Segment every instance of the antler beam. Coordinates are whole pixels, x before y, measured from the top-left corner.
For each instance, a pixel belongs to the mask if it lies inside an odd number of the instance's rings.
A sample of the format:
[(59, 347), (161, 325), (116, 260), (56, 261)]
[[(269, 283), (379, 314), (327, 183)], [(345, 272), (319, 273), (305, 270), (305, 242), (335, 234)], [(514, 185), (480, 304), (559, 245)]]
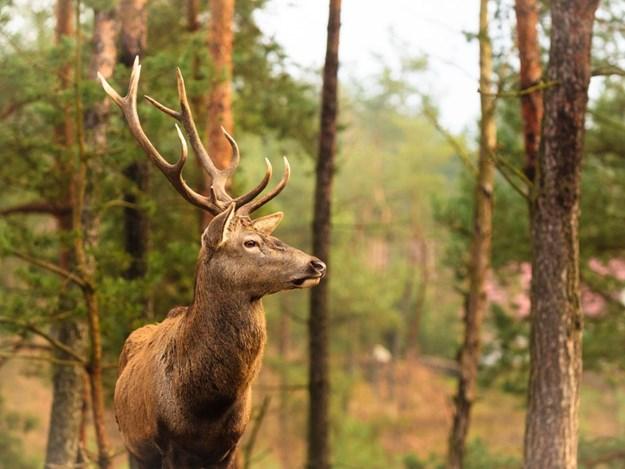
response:
[(181, 154), (176, 164), (170, 164), (158, 151), (146, 135), (141, 125), (137, 110), (137, 95), (141, 66), (137, 57), (134, 63), (126, 96), (121, 97), (99, 72), (98, 77), (105, 91), (120, 108), (128, 124), (130, 131), (150, 159), (167, 178), (175, 189), (190, 203), (215, 215), (220, 214), (234, 201), (240, 214), (248, 215), (270, 201), (283, 190), (290, 176), (290, 167), (285, 156), (285, 170), (283, 178), (273, 190), (258, 200), (254, 200), (267, 186), (272, 174), (271, 163), (266, 159), (266, 172), (261, 182), (247, 193), (235, 198), (227, 193), (227, 182), (238, 166), (240, 159), (238, 145), (222, 126), (222, 130), (232, 149), (232, 158), (230, 166), (224, 169), (217, 168), (202, 143), (190, 109), (183, 77), (181, 71), (177, 69), (177, 85), (180, 107), (180, 111), (174, 110), (160, 103), (153, 98), (145, 96), (147, 100), (159, 110), (178, 121), (182, 126), (189, 139), (191, 146), (201, 165), (211, 178), (212, 183), (209, 197), (196, 192), (188, 186), (182, 175), (182, 171), (188, 155), (187, 144), (180, 129), (176, 123), (177, 133), (181, 143)]

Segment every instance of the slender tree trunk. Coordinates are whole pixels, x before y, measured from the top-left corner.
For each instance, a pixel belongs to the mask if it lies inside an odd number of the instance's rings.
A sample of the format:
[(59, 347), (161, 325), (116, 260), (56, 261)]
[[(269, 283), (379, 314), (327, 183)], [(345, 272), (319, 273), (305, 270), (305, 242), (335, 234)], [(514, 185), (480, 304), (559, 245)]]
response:
[[(84, 371), (80, 365), (69, 367), (70, 366), (55, 365), (53, 373), (53, 399), (51, 409), (46, 451), (45, 468), (55, 467), (72, 468), (77, 458), (83, 400)], [(52, 327), (53, 334), (61, 343), (82, 355), (86, 352), (86, 332), (83, 323), (67, 319)], [(55, 358), (63, 360), (73, 359), (66, 354), (55, 351)], [(61, 267), (66, 268), (67, 264), (60, 262)]]
[[(150, 223), (148, 215), (144, 210), (137, 206), (141, 200), (141, 194), (146, 194), (149, 190), (149, 162), (143, 158), (139, 158), (124, 169), (125, 176), (130, 181), (132, 186), (124, 195), (124, 200), (127, 204), (124, 210), (125, 249), (131, 260), (130, 264), (125, 273), (125, 277), (130, 280), (142, 279), (147, 273), (147, 259), (149, 247), (149, 233)], [(119, 61), (127, 67), (131, 68), (136, 56), (142, 56), (146, 53), (147, 37), (147, 0), (121, 0), (119, 7), (119, 15), (121, 24)], [(144, 315), (149, 318), (153, 317), (149, 307), (149, 297), (142, 298)]]
[(488, 25), (488, 0), (480, 0), (480, 21), (479, 22), (481, 113), (478, 173), (475, 189), (473, 228), (469, 270), (469, 292), (465, 310), (464, 324), (464, 338), (458, 357), (460, 372), (457, 393), (455, 397), (455, 411), (449, 441), (447, 468), (463, 468), (465, 450), (470, 421), (470, 415), (476, 392), (478, 367), (480, 355), (480, 334), (482, 322), (488, 306), (485, 288), (485, 283), (490, 264), (492, 226), (494, 165), (492, 157), (496, 149), (495, 100), (492, 94), (492, 53)]
[[(97, 10), (94, 13), (94, 26), (92, 46), (93, 50), (89, 71), (89, 78), (95, 80), (98, 71), (107, 79), (111, 77), (117, 61), (117, 52), (116, 43), (118, 32), (118, 26), (115, 9), (101, 11)], [(99, 155), (104, 154), (107, 147), (107, 127), (111, 103), (109, 99), (105, 98), (100, 101), (96, 102), (91, 109), (87, 110), (85, 120), (86, 129), (89, 134), (90, 143), (94, 146), (95, 152)]]
[[(206, 129), (207, 149), (216, 165), (220, 168), (228, 166), (231, 160), (231, 149), (221, 130), (222, 126), (229, 132), (233, 132), (232, 95), (232, 79), (233, 67), (232, 60), (233, 40), (234, 0), (209, 0), (210, 15), (208, 35), (208, 44), (209, 52), (212, 62), (212, 81), (207, 102)], [(203, 193), (208, 194), (211, 183), (210, 176), (204, 173)], [(208, 212), (203, 211), (202, 226), (205, 226), (212, 217)]]
[(289, 468), (293, 466), (293, 460), (291, 446), (292, 441), (290, 437), (291, 433), (289, 409), (289, 385), (288, 372), (291, 331), (290, 333), (290, 320), (288, 314), (290, 307), (285, 296), (280, 296), (281, 313), (279, 322), (278, 343), (278, 352), (280, 357), (283, 362), (280, 369), (280, 383), (278, 415), (278, 429), (281, 436), (279, 449), (281, 462), (283, 468)]
[[(186, 0), (185, 7), (186, 5), (187, 30), (195, 38), (201, 26), (199, 19), (201, 5), (199, 0)], [(190, 97), (191, 107), (195, 117), (195, 121), (198, 128), (206, 128), (205, 121), (205, 117), (207, 109), (206, 100), (207, 96), (203, 93), (199, 94), (192, 94)], [(191, 67), (191, 76), (193, 81), (200, 80), (202, 67), (199, 53), (200, 45), (195, 40), (191, 43), (196, 45), (191, 52), (192, 56)], [(199, 159), (195, 159), (198, 169), (196, 183), (203, 190), (207, 190), (208, 178)], [(199, 228), (202, 232), (211, 215), (202, 210), (197, 211)], [(207, 47), (203, 43), (201, 47)]]
[[(520, 62), (520, 82), (521, 90), (525, 90), (539, 84), (542, 76), (540, 49), (537, 26), (538, 22), (538, 0), (515, 0), (515, 7), (517, 22), (517, 39)], [(534, 180), (536, 161), (539, 153), (541, 127), (543, 112), (543, 97), (541, 89), (521, 96), (521, 105), (523, 125), (525, 153), (524, 170), (530, 181)]]
[[(312, 231), (313, 237), (313, 253), (330, 266), (331, 205), (333, 176), (335, 167), (336, 139), (336, 128), (338, 105), (338, 61), (341, 0), (330, 0), (327, 33), (327, 43), (323, 79), (320, 126), (319, 151), (316, 169), (315, 195)], [(326, 469), (330, 467), (329, 426), (329, 377), (328, 354), (328, 278), (311, 291), (309, 321), (309, 403), (307, 467), (311, 469)]]
[(147, 0), (121, 0), (119, 6), (119, 16), (121, 25), (119, 61), (127, 67), (131, 67), (137, 54), (142, 57), (145, 54), (147, 45)]
[(582, 367), (581, 352), (582, 315), (580, 306), (578, 229), (581, 163), (583, 147), (585, 114), (590, 73), (590, 56), (593, 21), (598, 0), (552, 0), (551, 5), (551, 41), (548, 72), (548, 81), (556, 81), (559, 85), (545, 91), (545, 110), (542, 139), (532, 201), (531, 218), (531, 233), (533, 253), (531, 296), (530, 371), (525, 441), (525, 469), (575, 469), (577, 465), (579, 384)]
[[(419, 283), (417, 288), (412, 310), (412, 314), (408, 317), (407, 328), (406, 345), (405, 349), (408, 356), (416, 357), (419, 353), (419, 337), (429, 282), (429, 255), (427, 242), (418, 232), (415, 240), (418, 244), (419, 251), (418, 258), (414, 261), (416, 265), (415, 274), (418, 269), (419, 275)], [(410, 288), (409, 286), (407, 294), (411, 296)], [(397, 350), (392, 350), (395, 354)], [(411, 303), (409, 297), (408, 302)]]
[[(76, 181), (76, 196), (73, 204), (74, 226), (77, 234), (74, 247), (78, 270), (87, 283), (83, 290), (83, 297), (86, 305), (91, 347), (88, 371), (90, 395), (93, 419), (98, 450), (98, 463), (100, 468), (110, 468), (112, 461), (109, 440), (105, 426), (105, 412), (102, 377), (102, 353), (99, 304), (95, 289), (96, 271), (95, 259), (89, 254), (88, 246), (97, 244), (99, 221), (91, 211), (91, 205), (98, 192), (98, 159), (88, 158), (85, 149), (83, 125), (81, 118), (83, 114), (79, 91), (80, 77), (78, 75), (76, 96), (77, 102), (77, 123), (80, 155)], [(94, 80), (98, 71), (107, 79), (112, 75), (117, 55), (115, 46), (117, 29), (115, 11), (111, 9), (107, 11), (95, 11), (94, 18), (93, 50), (88, 77)], [(106, 130), (111, 102), (104, 98), (85, 113), (85, 125), (89, 140), (96, 156), (101, 156), (106, 150)], [(77, 56), (77, 64), (80, 64), (80, 56)]]
[(197, 32), (200, 27), (199, 17), (200, 5), (200, 0), (186, 0), (187, 27), (188, 32)]
[[(53, 393), (45, 461), (45, 467), (72, 467), (77, 457), (83, 395), (83, 370), (77, 366), (71, 367), (56, 365), (53, 372)], [(73, 151), (75, 140), (75, 123), (71, 103), (67, 102), (63, 109), (63, 121), (55, 129), (55, 141), (67, 154), (60, 158), (57, 166), (67, 184), (61, 205), (70, 206), (72, 194), (72, 182), (69, 152)], [(60, 342), (81, 354), (86, 350), (86, 335), (83, 323), (72, 318), (67, 318), (53, 325), (52, 330)], [(56, 7), (56, 38), (57, 44), (65, 37), (75, 37), (73, 0), (58, 0)], [(60, 92), (72, 87), (73, 71), (72, 65), (70, 60), (59, 69)], [(72, 231), (72, 219), (70, 214), (57, 215), (57, 228), (59, 232), (67, 234)], [(72, 270), (72, 253), (69, 247), (61, 248), (59, 265), (67, 270)], [(61, 304), (63, 308), (72, 308), (68, 295), (61, 293)], [(72, 358), (56, 351), (57, 358), (64, 359)]]

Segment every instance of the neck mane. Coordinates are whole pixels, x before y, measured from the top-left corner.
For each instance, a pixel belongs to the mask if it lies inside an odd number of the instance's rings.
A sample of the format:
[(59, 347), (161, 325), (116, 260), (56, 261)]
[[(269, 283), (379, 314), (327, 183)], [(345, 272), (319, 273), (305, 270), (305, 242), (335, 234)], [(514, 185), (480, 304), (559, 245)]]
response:
[(261, 299), (251, 299), (245, 293), (222, 284), (218, 281), (207, 281), (207, 265), (200, 265), (197, 272), (194, 298), (186, 313), (181, 316), (177, 334), (172, 339), (171, 349), (173, 353), (169, 359), (168, 369), (171, 373), (177, 394), (196, 412), (202, 413), (232, 403), (246, 391), (258, 371), (266, 337), (265, 317)]

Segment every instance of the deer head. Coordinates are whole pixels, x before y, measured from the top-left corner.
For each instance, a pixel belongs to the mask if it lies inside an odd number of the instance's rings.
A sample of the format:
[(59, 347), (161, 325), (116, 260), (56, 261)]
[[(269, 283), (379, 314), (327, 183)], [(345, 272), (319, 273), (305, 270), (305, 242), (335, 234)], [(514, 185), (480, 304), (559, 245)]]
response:
[(230, 207), (211, 221), (202, 236), (202, 248), (199, 255), (197, 282), (196, 288), (202, 288), (203, 278), (210, 278), (211, 289), (219, 284), (234, 291), (244, 291), (252, 298), (259, 298), (265, 295), (288, 289), (310, 287), (318, 284), (325, 273), (325, 264), (318, 259), (290, 246), (272, 236), (272, 231), (276, 228), (283, 217), (282, 211), (253, 220), (246, 216), (237, 215), (234, 202)]
[[(192, 116), (181, 71), (177, 68), (177, 87), (181, 111), (170, 109), (149, 96), (144, 97), (158, 109), (178, 121), (175, 125), (181, 146), (181, 153), (177, 163), (171, 164), (161, 155), (143, 131), (137, 111), (137, 93), (141, 67), (137, 56), (134, 63), (126, 96), (120, 96), (99, 73), (98, 76), (105, 91), (121, 109), (132, 134), (149, 158), (166, 177), (174, 188), (190, 203), (214, 215), (201, 237), (201, 246), (196, 276), (196, 296), (210, 284), (210, 288), (221, 287), (225, 290), (243, 292), (253, 298), (257, 298), (286, 289), (310, 287), (316, 285), (325, 274), (326, 266), (322, 261), (290, 246), (271, 235), (283, 217), (282, 211), (253, 220), (250, 215), (278, 195), (285, 187), (291, 175), (288, 160), (284, 158), (284, 174), (278, 185), (262, 197), (258, 197), (269, 183), (272, 173), (271, 163), (266, 159), (266, 172), (260, 183), (244, 195), (234, 198), (227, 192), (227, 183), (239, 164), (240, 156), (238, 147), (234, 139), (222, 128), (224, 135), (232, 147), (232, 162), (228, 168), (218, 169), (204, 148)], [(181, 174), (188, 156), (187, 144), (178, 123), (184, 128), (192, 148), (202, 167), (210, 175), (212, 183), (209, 195), (202, 195), (190, 188)]]

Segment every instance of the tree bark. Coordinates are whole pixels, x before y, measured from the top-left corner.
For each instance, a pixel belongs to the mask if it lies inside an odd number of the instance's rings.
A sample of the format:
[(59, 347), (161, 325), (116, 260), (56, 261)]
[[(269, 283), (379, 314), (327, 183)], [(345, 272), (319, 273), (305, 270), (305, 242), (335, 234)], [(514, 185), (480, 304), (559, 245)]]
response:
[[(45, 467), (72, 467), (77, 457), (83, 395), (83, 370), (76, 366), (71, 367), (56, 365), (53, 370), (53, 393), (45, 461)], [(73, 318), (69, 318), (52, 325), (52, 333), (62, 344), (82, 355), (86, 348), (86, 335), (83, 323)], [(75, 37), (75, 29), (74, 6), (72, 0), (58, 0), (56, 7), (56, 24), (55, 35), (57, 44), (66, 37)], [(75, 121), (71, 105), (68, 101), (63, 108), (63, 118), (61, 123), (54, 128), (55, 142), (66, 152), (72, 151), (75, 143)], [(56, 166), (68, 183), (61, 196), (63, 206), (70, 206), (72, 194), (71, 170), (67, 158), (60, 157)], [(71, 89), (73, 77), (73, 68), (71, 62), (67, 60), (58, 71), (60, 91)], [(60, 233), (72, 233), (72, 217), (70, 212), (56, 215), (57, 229)], [(72, 253), (69, 247), (63, 246), (59, 255), (59, 265), (66, 270), (72, 270)], [(71, 308), (68, 296), (62, 292), (60, 302), (63, 307)], [(55, 359), (66, 360), (72, 358), (57, 350)]]
[(291, 433), (289, 407), (289, 382), (288, 375), (290, 360), (290, 339), (291, 335), (290, 326), (290, 321), (288, 313), (290, 309), (289, 304), (284, 295), (280, 299), (280, 306), (281, 312), (278, 329), (278, 353), (284, 363), (281, 363), (279, 381), (280, 385), (278, 411), (278, 429), (281, 436), (280, 440), (279, 453), (282, 467), (288, 468), (293, 466)]
[[(124, 274), (127, 279), (134, 280), (143, 278), (147, 272), (147, 259), (149, 247), (149, 234), (150, 222), (146, 211), (136, 206), (140, 203), (141, 194), (146, 194), (149, 190), (149, 162), (143, 158), (139, 158), (124, 169), (124, 174), (133, 187), (124, 194), (125, 207), (124, 212), (125, 249), (131, 259), (130, 264)], [(127, 67), (131, 67), (136, 56), (142, 56), (146, 53), (147, 39), (147, 0), (121, 0), (119, 7), (119, 14), (121, 23), (119, 61)], [(151, 318), (148, 298), (143, 298), (143, 312), (146, 317)]]
[[(92, 46), (93, 50), (90, 66), (89, 75), (90, 79), (96, 79), (98, 70), (106, 79), (112, 76), (117, 59), (117, 53), (116, 42), (118, 30), (117, 20), (114, 9), (94, 12), (94, 26)], [(107, 146), (107, 126), (111, 103), (109, 99), (105, 98), (100, 101), (96, 102), (91, 109), (87, 110), (85, 120), (90, 139), (97, 154), (103, 154)]]
[[(46, 451), (45, 467), (72, 467), (77, 459), (83, 399), (84, 381), (83, 382), (84, 371), (81, 366), (73, 366), (55, 365), (53, 373), (53, 399), (51, 408)], [(66, 319), (52, 327), (53, 335), (59, 342), (82, 355), (86, 352), (86, 332), (83, 324), (78, 321)], [(68, 354), (55, 350), (55, 358), (61, 360), (72, 359)], [(63, 261), (59, 264), (63, 266)]]
[[(429, 250), (427, 242), (421, 235), (418, 229), (414, 240), (418, 245), (419, 252), (414, 260), (415, 266), (415, 277), (418, 270), (419, 273), (419, 283), (417, 287), (411, 314), (407, 317), (407, 329), (405, 350), (407, 356), (417, 357), (419, 353), (419, 338), (423, 314), (426, 300), (430, 274), (429, 269)], [(412, 283), (408, 285), (406, 294), (409, 305), (412, 287)], [(397, 350), (393, 350), (396, 355)]]
[(119, 15), (121, 24), (120, 45), (120, 51), (119, 61), (127, 67), (132, 67), (134, 60), (137, 55), (142, 56), (145, 54), (147, 45), (147, 0), (121, 0), (119, 6)]
[(199, 18), (200, 4), (200, 0), (186, 0), (187, 27), (188, 32), (195, 32), (199, 30), (200, 26)]
[[(87, 283), (83, 290), (83, 298), (86, 305), (91, 347), (88, 370), (89, 385), (93, 419), (98, 450), (98, 466), (104, 469), (110, 467), (112, 462), (109, 439), (105, 427), (105, 416), (104, 395), (102, 379), (102, 350), (100, 324), (100, 313), (97, 295), (95, 290), (96, 270), (95, 261), (88, 246), (97, 244), (99, 221), (92, 212), (91, 203), (98, 193), (98, 159), (88, 159), (84, 150), (84, 132), (79, 122), (78, 132), (80, 155), (80, 161), (76, 179), (76, 196), (73, 204), (75, 232), (80, 234), (76, 239), (74, 247), (78, 270)], [(94, 18), (93, 49), (88, 77), (95, 79), (98, 71), (106, 78), (112, 76), (117, 56), (115, 44), (117, 32), (115, 10), (95, 11)], [(102, 99), (85, 113), (85, 124), (89, 140), (95, 155), (102, 156), (106, 149), (106, 132), (111, 102), (107, 99)], [(76, 100), (81, 100), (78, 93)], [(78, 110), (82, 109), (79, 102)]]
[[(199, 0), (185, 0), (187, 24), (186, 22), (187, 31), (192, 35), (196, 35), (200, 29), (201, 25), (199, 20), (199, 16), (201, 7)], [(206, 107), (207, 97), (205, 93), (193, 94), (190, 97), (191, 108), (194, 113), (195, 121), (198, 128), (206, 128), (205, 121)], [(192, 56), (191, 65), (191, 76), (194, 81), (200, 79), (202, 66), (200, 58), (201, 54), (195, 46), (191, 52)], [(207, 176), (199, 159), (195, 159), (198, 169), (196, 183), (203, 191), (207, 189)], [(202, 210), (197, 210), (198, 224), (201, 233), (209, 220), (211, 215)]]
[[(338, 61), (341, 0), (330, 0), (327, 33), (327, 44), (323, 77), (319, 146), (319, 152), (316, 167), (314, 210), (312, 229), (314, 255), (322, 259), (329, 267), (330, 263), (331, 210), (332, 185), (335, 164), (338, 99)], [(328, 277), (311, 291), (309, 321), (309, 405), (307, 467), (311, 469), (326, 469), (330, 467), (329, 426), (329, 377), (328, 354)]]
[(590, 76), (590, 56), (593, 21), (598, 0), (553, 0), (551, 4), (551, 41), (547, 79), (559, 84), (545, 91), (545, 110), (542, 139), (531, 207), (531, 233), (533, 253), (531, 296), (530, 370), (524, 456), (526, 469), (575, 469), (577, 464), (579, 382), (582, 367), (581, 354), (582, 315), (580, 305), (578, 228), (581, 166), (587, 94)]
[[(539, 13), (537, 0), (515, 0), (515, 9), (517, 21), (517, 39), (520, 62), (520, 81), (521, 91), (539, 84), (542, 76), (540, 49), (537, 26)], [(539, 150), (541, 127), (543, 112), (543, 95), (541, 89), (521, 96), (521, 105), (524, 137), (525, 155), (524, 171), (530, 181), (534, 180), (536, 162)]]
[(463, 468), (466, 443), (470, 422), (470, 415), (476, 392), (478, 367), (481, 347), (480, 336), (482, 322), (488, 306), (485, 288), (485, 283), (490, 264), (492, 224), (494, 164), (492, 159), (496, 148), (495, 100), (492, 88), (492, 51), (489, 35), (488, 0), (481, 0), (479, 26), (481, 113), (478, 171), (474, 197), (473, 234), (471, 246), (469, 272), (469, 291), (465, 311), (464, 324), (464, 339), (458, 355), (459, 371), (458, 389), (455, 398), (455, 411), (449, 441), (447, 467), (452, 469)]
[[(231, 158), (231, 149), (221, 130), (222, 126), (231, 134), (233, 130), (232, 97), (232, 80), (233, 66), (232, 61), (233, 37), (234, 0), (210, 0), (209, 4), (210, 14), (208, 37), (208, 44), (209, 52), (212, 62), (212, 81), (207, 102), (206, 131), (208, 153), (219, 168), (224, 168), (230, 164)], [(210, 176), (203, 171), (204, 178), (202, 190), (205, 195), (209, 193), (211, 182)], [(205, 226), (212, 217), (208, 212), (202, 211), (202, 225)]]

